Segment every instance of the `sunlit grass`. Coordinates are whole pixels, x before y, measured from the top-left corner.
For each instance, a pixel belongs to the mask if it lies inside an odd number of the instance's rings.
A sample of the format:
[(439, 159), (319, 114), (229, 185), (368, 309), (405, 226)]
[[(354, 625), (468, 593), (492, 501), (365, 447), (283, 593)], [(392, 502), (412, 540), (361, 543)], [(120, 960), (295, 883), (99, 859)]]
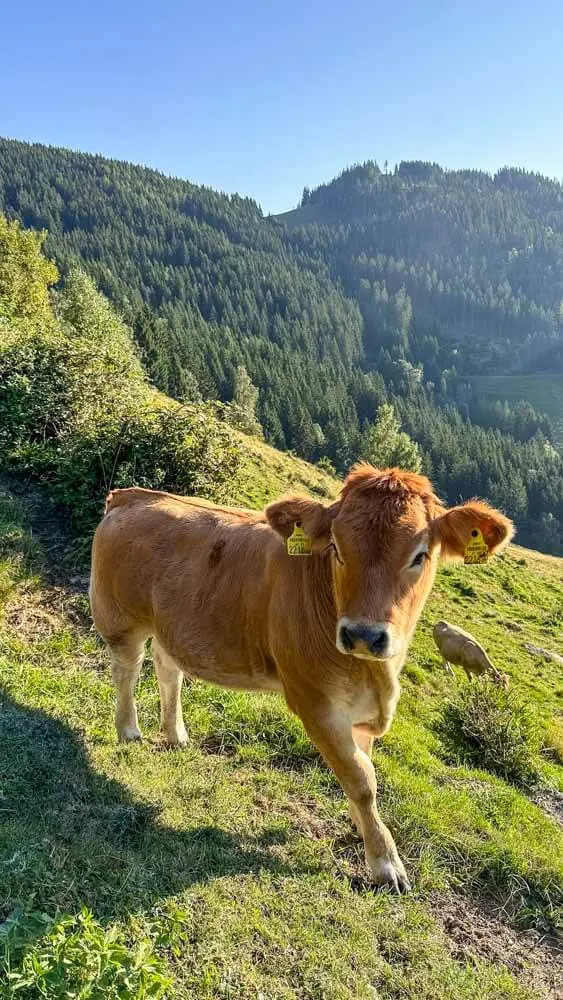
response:
[(25, 530), (21, 512), (5, 501), (1, 508), (4, 623), (0, 624), (0, 790), (0, 854), (4, 956), (2, 996), (66, 998), (78, 982), (87, 996), (109, 996), (112, 968), (129, 977), (128, 992), (114, 996), (196, 998), (355, 1000), (361, 996), (431, 1000), (534, 996), (529, 980), (518, 982), (502, 965), (459, 960), (448, 946), (432, 903), (438, 893), (485, 894), (504, 907), (511, 922), (548, 931), (557, 924), (563, 878), (562, 830), (522, 791), (492, 773), (477, 758), (471, 765), (452, 762), (437, 725), (447, 699), (467, 683), (460, 671), (455, 683), (444, 673), (431, 639), (431, 625), (439, 614), (475, 631), (546, 735), (534, 755), (539, 783), (546, 788), (563, 787), (557, 755), (544, 749), (561, 716), (563, 686), (556, 664), (526, 654), (524, 641), (555, 648), (560, 640), (561, 563), (538, 561), (516, 550), (495, 567), (447, 569), (441, 574), (416, 639), (404, 680), (404, 694), (392, 731), (374, 751), (382, 814), (393, 830), (415, 886), (412, 896), (398, 900), (370, 888), (358, 839), (350, 824), (343, 795), (298, 722), (277, 697), (226, 691), (198, 683), (185, 685), (184, 708), (190, 743), (184, 751), (164, 750), (158, 735), (158, 692), (152, 669), (145, 668), (139, 688), (139, 715), (147, 740), (140, 746), (117, 745), (113, 728), (113, 696), (104, 652), (91, 631), (72, 618), (41, 582), (41, 554)]

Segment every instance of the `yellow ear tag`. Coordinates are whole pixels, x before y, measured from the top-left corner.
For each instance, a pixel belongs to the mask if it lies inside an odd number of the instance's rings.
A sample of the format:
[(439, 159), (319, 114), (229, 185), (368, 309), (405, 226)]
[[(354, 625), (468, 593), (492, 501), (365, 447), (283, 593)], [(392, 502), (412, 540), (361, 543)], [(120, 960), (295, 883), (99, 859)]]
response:
[(486, 563), (489, 557), (489, 549), (480, 529), (473, 529), (469, 540), (464, 551), (464, 563), (473, 565)]
[(297, 522), (291, 535), (287, 540), (287, 551), (290, 556), (310, 556), (312, 552), (312, 541), (310, 537), (306, 535), (302, 527)]

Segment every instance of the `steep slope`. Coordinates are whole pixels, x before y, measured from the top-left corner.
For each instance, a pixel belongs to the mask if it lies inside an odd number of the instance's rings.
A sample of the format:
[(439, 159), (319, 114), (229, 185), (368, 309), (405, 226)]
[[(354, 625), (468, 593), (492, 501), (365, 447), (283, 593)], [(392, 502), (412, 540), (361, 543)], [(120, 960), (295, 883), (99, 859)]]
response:
[[(563, 846), (558, 819), (563, 788), (560, 666), (539, 650), (556, 651), (562, 643), (563, 562), (513, 548), (492, 566), (444, 568), (417, 635), (404, 677), (404, 694), (394, 728), (375, 753), (382, 811), (392, 826), (417, 888), (406, 901), (371, 891), (341, 793), (282, 700), (191, 684), (184, 693), (190, 743), (183, 753), (162, 752), (154, 675), (142, 677), (138, 699), (147, 741), (141, 746), (116, 746), (112, 721), (113, 697), (105, 652), (91, 629), (84, 574), (91, 535), (109, 487), (136, 483), (259, 507), (291, 487), (330, 497), (340, 488), (337, 479), (230, 427), (228, 407), (172, 401), (150, 387), (127, 327), (85, 273), (74, 270), (53, 302), (49, 288), (58, 276), (42, 253), (40, 237), (0, 217), (0, 774), (2, 821), (0, 825), (0, 994), (35, 1000), (83, 996), (214, 1000), (218, 997), (349, 1000), (375, 992), (384, 1000), (553, 999), (561, 962), (554, 934), (560, 922)], [(442, 615), (474, 631), (512, 684), (509, 693), (490, 685), (454, 683), (446, 676), (431, 643), (431, 623)]]
[(48, 230), (47, 252), (55, 257), (62, 272), (80, 259), (103, 292), (111, 297), (135, 328), (154, 380), (162, 390), (178, 397), (193, 395), (194, 383), (208, 398), (231, 398), (235, 367), (244, 363), (261, 390), (261, 421), (276, 444), (294, 446), (298, 435), (314, 451), (315, 422), (328, 423), (327, 413), (342, 425), (350, 418), (345, 387), (362, 352), (361, 320), (357, 306), (345, 298), (332, 281), (324, 264), (288, 250), (276, 226), (265, 224), (258, 206), (249, 199), (229, 196), (129, 164), (55, 148), (0, 140), (0, 209), (35, 228)]

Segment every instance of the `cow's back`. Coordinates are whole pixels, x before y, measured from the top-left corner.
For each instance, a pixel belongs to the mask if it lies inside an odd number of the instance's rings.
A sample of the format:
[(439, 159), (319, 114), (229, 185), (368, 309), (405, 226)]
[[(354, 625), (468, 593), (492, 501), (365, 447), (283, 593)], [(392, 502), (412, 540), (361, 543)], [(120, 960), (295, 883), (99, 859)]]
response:
[(270, 687), (275, 670), (267, 651), (267, 624), (270, 554), (275, 559), (281, 545), (260, 513), (215, 505), (207, 501), (134, 488), (115, 491), (108, 497), (105, 515), (95, 533), (92, 556), (91, 596), (92, 612), (97, 629), (111, 642), (128, 628), (136, 628), (157, 639), (185, 671), (216, 682), (243, 687)]

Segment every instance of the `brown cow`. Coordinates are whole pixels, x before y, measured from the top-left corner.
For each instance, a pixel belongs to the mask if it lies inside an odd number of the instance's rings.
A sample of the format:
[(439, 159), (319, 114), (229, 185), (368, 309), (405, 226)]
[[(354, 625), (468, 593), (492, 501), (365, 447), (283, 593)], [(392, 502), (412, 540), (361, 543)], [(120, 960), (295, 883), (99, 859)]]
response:
[[(407, 877), (392, 837), (376, 809), (376, 777), (371, 760), (372, 741), (389, 730), (400, 692), (398, 679), (417, 620), (432, 586), (439, 556), (461, 557), (473, 528), (479, 527), (492, 553), (512, 538), (512, 522), (495, 510), (477, 500), (448, 510), (440, 505), (427, 478), (395, 469), (380, 471), (362, 464), (350, 472), (338, 500), (329, 505), (295, 495), (273, 503), (262, 513), (216, 506), (210, 503), (136, 488), (111, 492), (94, 540), (90, 594), (94, 623), (109, 647), (117, 693), (116, 727), (121, 740), (140, 739), (134, 693), (147, 638), (153, 637), (153, 655), (160, 689), (162, 729), (170, 745), (186, 742), (180, 697), (183, 674), (226, 686), (283, 693), (290, 709), (297, 714), (348, 796), (352, 817), (364, 840), (367, 862), (376, 883), (407, 890)], [(311, 541), (311, 556), (289, 556), (285, 542), (298, 523)]]

